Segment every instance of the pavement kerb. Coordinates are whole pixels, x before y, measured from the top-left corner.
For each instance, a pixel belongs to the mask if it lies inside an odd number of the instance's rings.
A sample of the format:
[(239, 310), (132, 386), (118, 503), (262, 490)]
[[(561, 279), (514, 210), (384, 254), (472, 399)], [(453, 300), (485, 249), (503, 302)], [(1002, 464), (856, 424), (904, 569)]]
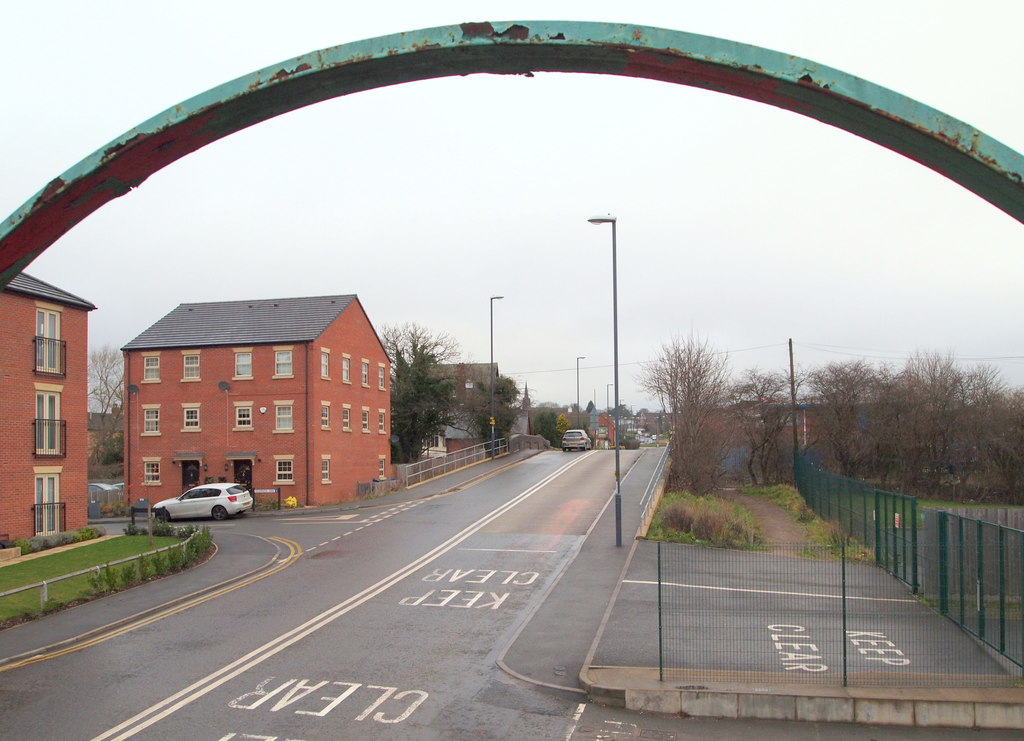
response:
[[(507, 455), (502, 463), (484, 472), (439, 491), (426, 492), (418, 496), (400, 496), (421, 487), (435, 483), (446, 477), (437, 477), (373, 499), (351, 501), (325, 505), (286, 509), (251, 511), (244, 517), (278, 517), (311, 516), (360, 509), (388, 506), (401, 502), (418, 501), (453, 493), (472, 485), (522, 462), (528, 458), (545, 451), (537, 449), (525, 449)], [(121, 517), (90, 519), (89, 525), (130, 522), (131, 517)], [(490, 462), (484, 460), (454, 471), (450, 475)]]
[[(3, 667), (58, 650), (66, 646), (89, 640), (95, 636), (118, 628), (188, 601), (208, 594), (255, 575), (275, 565), (280, 554), (279, 549), (267, 562), (246, 572), (230, 577), (219, 582), (196, 590), (154, 606), (117, 619), (72, 637), (16, 655), (0, 658), (0, 671), (4, 671)], [(129, 591), (146, 587), (151, 582), (142, 582), (125, 590), (101, 596), (99, 600)], [(218, 546), (214, 543), (214, 551), (208, 560), (190, 569), (201, 568), (216, 556)], [(186, 572), (178, 572), (163, 578), (172, 578)], [(98, 600), (95, 599), (83, 604), (90, 604)]]
[(839, 722), (897, 726), (970, 728), (993, 730), (1024, 730), (1024, 688), (847, 687), (820, 685), (749, 684), (702, 681), (702, 673), (694, 671), (686, 680), (661, 681), (658, 668), (585, 666), (580, 674), (580, 680), (591, 701), (636, 711), (709, 718), (777, 719), (813, 722)]

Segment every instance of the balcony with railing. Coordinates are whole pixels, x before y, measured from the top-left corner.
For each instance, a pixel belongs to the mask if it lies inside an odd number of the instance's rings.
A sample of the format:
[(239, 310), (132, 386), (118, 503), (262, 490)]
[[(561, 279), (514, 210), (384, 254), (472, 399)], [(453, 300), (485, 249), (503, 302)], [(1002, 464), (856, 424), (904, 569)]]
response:
[(66, 420), (56, 419), (37, 419), (33, 421), (34, 429), (34, 456), (39, 457), (66, 457)]
[(65, 502), (50, 502), (48, 503), (38, 503), (33, 505), (35, 528), (36, 535), (46, 535), (59, 532), (63, 529), (63, 525), (65, 521)]
[(35, 365), (34, 370), (35, 374), (54, 377), (66, 377), (66, 340), (54, 339), (36, 335), (34, 339), (35, 353)]

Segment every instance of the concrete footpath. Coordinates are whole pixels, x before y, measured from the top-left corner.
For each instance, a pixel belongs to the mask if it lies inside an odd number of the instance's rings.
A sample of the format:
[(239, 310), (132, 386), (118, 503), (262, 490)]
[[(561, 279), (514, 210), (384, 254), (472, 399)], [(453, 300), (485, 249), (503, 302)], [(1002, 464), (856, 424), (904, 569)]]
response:
[[(622, 546), (615, 546), (615, 513), (611, 501), (580, 545), (574, 559), (498, 657), (498, 664), (506, 673), (528, 682), (629, 710), (686, 716), (994, 729), (1024, 729), (1024, 688), (968, 688), (844, 687), (821, 685), (787, 685), (774, 682), (770, 675), (760, 675), (747, 681), (717, 680), (708, 672), (695, 672), (684, 680), (660, 681), (658, 666), (630, 664), (640, 656), (657, 656), (657, 605), (623, 608), (618, 598), (623, 579), (652, 579), (649, 563), (634, 557), (644, 495), (657, 466), (659, 450), (650, 450), (622, 473)], [(52, 647), (73, 643), (116, 626), (182, 603), (196, 596), (237, 582), (271, 567), (282, 556), (279, 546), (256, 536), (235, 535), (210, 562), (189, 571), (122, 592), (0, 632), (0, 672)], [(247, 516), (268, 517), (316, 514), (392, 505), (458, 491), (540, 452), (527, 450), (476, 465), (419, 485), (370, 500), (318, 508), (257, 513)]]

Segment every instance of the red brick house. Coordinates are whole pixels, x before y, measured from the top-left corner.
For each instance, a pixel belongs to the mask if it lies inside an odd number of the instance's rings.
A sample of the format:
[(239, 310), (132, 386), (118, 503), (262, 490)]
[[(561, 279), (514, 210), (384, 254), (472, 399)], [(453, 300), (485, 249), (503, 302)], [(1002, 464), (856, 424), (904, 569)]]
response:
[(356, 484), (390, 476), (390, 359), (355, 294), (334, 296), (187, 304), (179, 306), (122, 348), (125, 355), (125, 467), (129, 498), (156, 501), (173, 496), (198, 483), (235, 480), (255, 490), (257, 499), (270, 497), (265, 490), (280, 489), (281, 498), (295, 497), (299, 505), (319, 505), (356, 499)]
[(88, 312), (97, 308), (91, 303), (22, 272), (0, 291), (0, 492), (0, 534), (12, 539), (76, 529), (87, 525)]

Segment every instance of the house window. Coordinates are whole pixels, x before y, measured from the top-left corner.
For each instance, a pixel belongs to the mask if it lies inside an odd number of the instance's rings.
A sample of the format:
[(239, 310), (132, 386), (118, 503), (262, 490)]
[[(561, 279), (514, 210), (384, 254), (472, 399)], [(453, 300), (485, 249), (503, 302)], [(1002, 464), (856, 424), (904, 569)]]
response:
[(63, 425), (60, 416), (61, 393), (49, 391), (37, 391), (36, 395), (35, 446), (35, 454), (41, 456), (62, 456), (64, 452), (63, 441)]
[(156, 355), (148, 355), (143, 357), (143, 382), (160, 382), (160, 358)]
[(343, 355), (342, 360), (342, 381), (345, 383), (351, 383), (350, 373), (351, 365), (351, 358), (347, 355)]
[(381, 434), (385, 434), (385, 410), (378, 410), (378, 432)]
[(143, 406), (143, 413), (144, 420), (143, 427), (143, 435), (156, 435), (160, 434), (160, 410), (158, 406), (147, 407)]
[(291, 402), (283, 403), (279, 403), (275, 402), (275, 432), (289, 432), (293, 431), (293, 409)]
[(159, 460), (153, 460), (151, 461), (144, 461), (144, 485), (156, 485), (160, 484), (160, 464)]
[(363, 406), (361, 415), (362, 429), (363, 433), (370, 433), (369, 420), (370, 413), (369, 408)]
[(196, 381), (200, 380), (200, 358), (199, 354), (190, 354), (183, 354), (183, 373), (182, 380), (187, 381)]
[(292, 354), (292, 350), (277, 350), (275, 353), (275, 377), (290, 377), (293, 375)]
[(196, 432), (201, 430), (200, 423), (200, 405), (196, 404), (190, 404), (188, 405), (183, 405), (183, 431), (188, 432)]
[(321, 377), (325, 379), (329, 379), (330, 355), (328, 352), (322, 351), (321, 354)]
[(361, 363), (361, 382), (364, 387), (369, 387), (369, 362), (364, 359)]
[(290, 483), (294, 482), (293, 461), (289, 458), (285, 459), (280, 459), (276, 460), (276, 478), (275, 483)]
[(321, 425), (322, 429), (330, 429), (330, 407), (329, 403), (322, 403), (321, 408)]
[(252, 378), (252, 353), (248, 351), (235, 351), (235, 364), (234, 379)]
[(46, 374), (64, 375), (63, 344), (60, 337), (60, 312), (37, 308), (36, 315), (36, 371)]
[(330, 483), (330, 459), (324, 457), (321, 461), (321, 479), (322, 483)]
[(235, 407), (235, 429), (243, 429), (245, 430), (252, 429), (253, 424), (252, 409), (251, 405), (240, 405)]
[(351, 409), (349, 405), (344, 405), (342, 412), (342, 425), (344, 431), (351, 431), (350, 419), (351, 413)]
[(378, 386), (379, 390), (385, 390), (385, 366), (382, 364), (378, 364)]
[(62, 506), (60, 499), (59, 474), (43, 474), (35, 476), (35, 531), (37, 535), (45, 535), (59, 532), (62, 528)]
[(386, 459), (384, 456), (380, 456), (378, 460), (378, 478), (382, 479), (386, 478)]

